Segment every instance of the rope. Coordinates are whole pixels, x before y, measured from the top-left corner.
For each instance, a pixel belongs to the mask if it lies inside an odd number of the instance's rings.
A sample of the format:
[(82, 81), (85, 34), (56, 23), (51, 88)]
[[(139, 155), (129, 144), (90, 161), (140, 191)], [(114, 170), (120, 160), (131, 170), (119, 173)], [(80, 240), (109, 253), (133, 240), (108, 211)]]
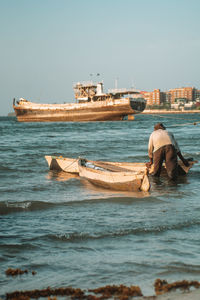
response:
[[(176, 118), (172, 116), (167, 116), (167, 118), (178, 119), (188, 120), (188, 119), (180, 117), (178, 118)], [(158, 115), (159, 117), (166, 118), (166, 114), (165, 116), (161, 115)]]
[[(167, 126), (168, 128), (171, 127), (181, 126), (192, 125), (198, 125), (196, 124), (200, 123), (200, 121), (194, 121), (189, 123), (179, 124), (174, 124)], [(157, 114), (152, 116), (156, 117), (165, 118), (167, 118), (165, 117), (177, 120), (187, 120), (189, 119), (184, 118), (176, 118), (172, 116), (168, 116), (158, 115)], [(189, 120), (190, 120), (192, 121), (190, 118)]]
[(169, 127), (179, 126), (192, 125), (198, 125), (196, 124), (200, 123), (200, 121), (196, 122), (188, 123), (180, 124), (176, 124), (168, 126)]
[(74, 160), (71, 164), (64, 168), (64, 172), (65, 171), (71, 166), (78, 161), (78, 158)]

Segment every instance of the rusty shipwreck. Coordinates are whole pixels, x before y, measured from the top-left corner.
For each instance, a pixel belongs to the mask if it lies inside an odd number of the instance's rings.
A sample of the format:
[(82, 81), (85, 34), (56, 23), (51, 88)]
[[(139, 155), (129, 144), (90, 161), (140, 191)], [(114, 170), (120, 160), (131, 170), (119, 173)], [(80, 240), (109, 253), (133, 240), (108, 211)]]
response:
[(114, 89), (110, 90), (106, 93), (103, 92), (103, 83), (101, 82), (96, 84), (92, 82), (86, 83), (75, 83), (74, 88), (76, 103), (52, 104), (43, 104), (31, 102), (23, 98), (21, 98), (17, 101), (13, 98), (13, 105), (18, 121), (23, 122), (31, 122), (70, 121), (74, 122), (91, 121), (113, 121), (122, 120), (128, 116), (131, 120), (132, 115), (140, 113), (145, 109), (146, 101), (140, 93), (140, 91), (133, 89)]

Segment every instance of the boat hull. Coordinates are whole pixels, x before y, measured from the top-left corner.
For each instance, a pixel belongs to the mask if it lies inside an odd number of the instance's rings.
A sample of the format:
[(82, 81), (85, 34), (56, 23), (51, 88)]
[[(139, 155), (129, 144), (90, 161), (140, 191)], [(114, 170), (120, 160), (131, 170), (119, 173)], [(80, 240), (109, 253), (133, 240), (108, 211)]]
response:
[[(147, 172), (135, 172), (121, 168), (121, 172), (119, 167), (117, 171), (110, 171), (109, 169), (105, 168), (106, 169), (100, 168), (96, 169), (89, 167), (83, 166), (82, 161), (80, 158), (78, 165), (79, 167), (79, 176), (85, 179), (94, 185), (107, 189), (122, 191), (137, 191), (141, 190), (146, 192), (150, 189), (150, 185), (149, 180), (147, 174)], [(96, 165), (94, 162), (94, 166), (96, 167)]]
[(67, 173), (77, 174), (79, 173), (78, 164), (78, 159), (68, 158), (61, 157), (49, 156), (45, 156), (45, 158), (49, 166), (49, 168), (50, 170), (63, 171)]
[[(68, 158), (60, 156), (45, 156), (45, 158), (47, 162), (50, 169), (51, 170), (63, 171), (68, 173), (79, 174), (78, 159)], [(146, 169), (146, 165), (147, 164), (138, 162), (139, 163), (119, 162), (98, 161), (91, 161), (92, 164), (93, 162), (100, 167), (103, 167), (108, 168), (108, 166), (110, 170), (119, 170), (122, 168), (133, 171), (138, 172), (144, 172)], [(120, 169), (117, 168), (119, 167)]]
[(101, 121), (114, 121), (123, 120), (124, 117), (128, 115), (141, 113), (145, 108), (146, 102), (140, 99), (134, 98), (124, 98), (120, 99), (100, 101), (83, 103), (67, 104), (40, 104), (28, 102), (21, 105), (13, 105), (18, 121), (23, 122), (63, 122), (67, 121), (76, 122)]
[[(79, 174), (78, 159), (66, 158), (67, 157), (57, 156), (45, 156), (45, 160), (46, 159), (50, 169), (51, 170), (63, 171), (68, 173)], [(104, 167), (113, 166), (113, 168), (118, 168), (116, 167), (127, 169), (136, 172), (144, 172), (146, 169), (146, 164), (144, 163), (139, 162), (135, 163), (125, 162), (116, 162), (98, 161), (93, 162), (98, 165), (100, 167)], [(184, 175), (188, 173), (190, 169), (197, 161), (189, 161), (189, 165), (187, 168), (180, 160), (178, 161), (179, 167), (179, 175)], [(165, 174), (166, 172), (165, 164), (163, 164), (162, 170), (162, 174)], [(149, 174), (153, 173), (153, 168), (154, 170), (153, 164), (149, 170)]]

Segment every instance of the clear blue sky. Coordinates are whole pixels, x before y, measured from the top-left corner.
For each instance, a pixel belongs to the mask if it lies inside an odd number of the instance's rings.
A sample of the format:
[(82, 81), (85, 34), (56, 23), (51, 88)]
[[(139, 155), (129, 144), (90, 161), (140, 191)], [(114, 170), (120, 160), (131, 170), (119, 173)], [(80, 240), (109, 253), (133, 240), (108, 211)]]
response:
[(100, 73), (99, 79), (103, 80), (105, 90), (114, 87), (116, 78), (120, 88), (124, 87), (128, 88), (132, 86), (142, 90), (151, 91), (155, 88), (159, 88), (164, 91), (168, 89), (184, 86), (194, 86), (200, 89), (200, 0), (68, 0), (0, 0), (0, 116), (12, 111), (12, 98), (23, 97), (32, 101), (48, 103), (74, 102), (74, 96), (72, 86), (76, 81), (86, 81), (91, 79), (90, 74), (94, 74), (92, 79), (96, 81), (96, 74)]

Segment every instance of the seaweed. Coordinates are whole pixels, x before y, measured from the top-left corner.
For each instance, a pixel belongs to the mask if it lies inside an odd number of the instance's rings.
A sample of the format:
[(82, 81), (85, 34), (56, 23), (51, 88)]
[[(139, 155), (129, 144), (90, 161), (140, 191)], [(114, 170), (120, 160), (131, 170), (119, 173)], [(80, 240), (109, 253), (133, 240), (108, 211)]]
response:
[(8, 268), (5, 273), (6, 273), (7, 276), (15, 276), (25, 274), (29, 273), (28, 272), (28, 270), (27, 269), (23, 270), (22, 270), (18, 268), (16, 269)]
[[(6, 293), (6, 300), (26, 300), (42, 298), (48, 298), (48, 300), (57, 300), (56, 296), (64, 297), (65, 296), (69, 297), (72, 300), (103, 300), (107, 299), (122, 300), (128, 300), (134, 297), (139, 297), (143, 295), (139, 286), (132, 286), (128, 287), (124, 285), (109, 285), (101, 287), (94, 289), (88, 289), (86, 292), (79, 288), (65, 287), (57, 288), (53, 288), (49, 287), (45, 289), (38, 289), (27, 291), (17, 291), (10, 293)], [(200, 282), (196, 281), (189, 281), (185, 280), (168, 283), (166, 280), (156, 279), (154, 283), (155, 292), (156, 296), (147, 297), (147, 299), (156, 299), (157, 295), (165, 294), (174, 290), (179, 289), (186, 291), (188, 291), (191, 287), (198, 288), (200, 287)], [(16, 273), (10, 271), (8, 273)], [(18, 274), (19, 270), (17, 268), (18, 272), (15, 270)]]
[(96, 294), (101, 294), (103, 295), (99, 298), (102, 299), (108, 299), (114, 296), (114, 298), (122, 300), (130, 299), (128, 298), (138, 296), (143, 296), (140, 287), (136, 286), (132, 286), (128, 287), (123, 285), (116, 286), (116, 285), (109, 286), (111, 285), (106, 285), (108, 286), (98, 288), (96, 289), (90, 289), (89, 292), (92, 292)]
[[(11, 293), (7, 293), (6, 295), (6, 299), (9, 300), (28, 300), (32, 298), (48, 297), (49, 300), (55, 300), (56, 298), (55, 296), (70, 296), (72, 300), (78, 299), (81, 300), (99, 300), (106, 299), (114, 297), (116, 299), (123, 300), (127, 300), (131, 297), (142, 296), (142, 292), (138, 286), (135, 286), (127, 287), (123, 285), (118, 286), (112, 285), (114, 286), (109, 286), (101, 287), (96, 289), (88, 290), (90, 292), (97, 294), (103, 294), (99, 297), (90, 294), (86, 295), (83, 290), (79, 289), (80, 288), (75, 289), (70, 287), (64, 288), (59, 288), (53, 289), (49, 287), (48, 288), (39, 290), (37, 289), (30, 291), (16, 291)], [(53, 298), (49, 297), (54, 296)]]
[(155, 291), (156, 295), (164, 294), (173, 290), (180, 289), (186, 291), (188, 291), (191, 287), (198, 288), (200, 287), (200, 282), (196, 281), (186, 281), (188, 280), (176, 281), (174, 282), (169, 284), (166, 280), (156, 279), (156, 280), (154, 284)]
[[(22, 270), (18, 268), (14, 269), (10, 268), (8, 268), (5, 272), (7, 276), (15, 276), (19, 275), (28, 274), (29, 271), (27, 269), (23, 270)], [(32, 274), (33, 276), (37, 274), (36, 271), (32, 271)]]
[(31, 298), (35, 298), (36, 299), (41, 297), (60, 296), (71, 296), (72, 299), (84, 299), (84, 292), (80, 289), (75, 289), (70, 287), (64, 288), (59, 288), (53, 289), (49, 287), (48, 288), (39, 290), (40, 289), (37, 289), (29, 291), (16, 291), (11, 293), (7, 293), (6, 295), (6, 299), (19, 300), (26, 300)]

